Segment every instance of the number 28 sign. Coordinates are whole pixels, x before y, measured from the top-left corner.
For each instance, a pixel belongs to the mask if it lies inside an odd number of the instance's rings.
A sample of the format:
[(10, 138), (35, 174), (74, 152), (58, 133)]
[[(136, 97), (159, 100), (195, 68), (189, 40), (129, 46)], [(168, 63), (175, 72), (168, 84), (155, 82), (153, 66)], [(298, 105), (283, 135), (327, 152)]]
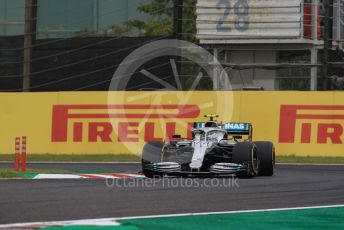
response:
[(302, 4), (304, 0), (197, 0), (197, 6), (196, 10), (197, 18), (196, 24), (197, 30), (197, 37), (201, 43), (214, 44), (218, 44), (218, 40), (223, 44), (235, 39), (242, 41), (246, 39), (256, 39), (260, 40), (271, 39), (298, 39), (302, 37), (302, 21), (303, 17)]
[[(232, 30), (236, 30), (241, 32), (245, 31), (249, 29), (250, 22), (249, 21), (249, 15), (250, 7), (247, 0), (219, 0), (216, 6), (218, 10), (219, 9), (225, 8), (225, 10), (222, 16), (218, 22), (216, 27), (218, 32), (231, 32)], [(234, 14), (234, 27), (230, 24), (226, 24), (226, 22), (231, 15), (232, 14)]]

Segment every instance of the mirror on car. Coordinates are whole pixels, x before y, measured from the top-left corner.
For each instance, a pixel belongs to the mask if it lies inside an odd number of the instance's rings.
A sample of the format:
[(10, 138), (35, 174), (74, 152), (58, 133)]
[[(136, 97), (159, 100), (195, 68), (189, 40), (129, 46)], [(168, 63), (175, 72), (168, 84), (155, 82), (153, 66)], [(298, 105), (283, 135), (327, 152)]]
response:
[(171, 137), (174, 138), (178, 139), (179, 138), (180, 140), (181, 136), (180, 134), (175, 134)]

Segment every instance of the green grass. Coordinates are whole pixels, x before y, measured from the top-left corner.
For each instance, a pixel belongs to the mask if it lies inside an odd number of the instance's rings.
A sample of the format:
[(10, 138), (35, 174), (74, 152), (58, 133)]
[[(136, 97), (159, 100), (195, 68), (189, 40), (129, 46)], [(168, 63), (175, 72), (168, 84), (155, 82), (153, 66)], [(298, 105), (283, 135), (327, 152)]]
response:
[(305, 156), (288, 155), (284, 156), (276, 156), (276, 162), (279, 163), (315, 163), (334, 164), (344, 164), (344, 157), (323, 157)]
[(24, 178), (24, 177), (19, 175), (19, 173), (13, 170), (9, 169), (0, 169), (0, 178)]
[[(27, 157), (27, 161), (42, 162), (138, 162), (140, 161), (140, 157), (136, 155), (130, 154), (74, 154), (28, 154)], [(0, 154), (0, 161), (13, 161), (13, 154)]]
[[(40, 162), (139, 162), (141, 158), (137, 155), (131, 154), (84, 154), (86, 155), (78, 154), (28, 154), (27, 161)], [(276, 156), (276, 163), (317, 163), (340, 164), (344, 164), (344, 157), (318, 157), (308, 156), (284, 155)], [(0, 161), (13, 161), (13, 154), (0, 154)]]

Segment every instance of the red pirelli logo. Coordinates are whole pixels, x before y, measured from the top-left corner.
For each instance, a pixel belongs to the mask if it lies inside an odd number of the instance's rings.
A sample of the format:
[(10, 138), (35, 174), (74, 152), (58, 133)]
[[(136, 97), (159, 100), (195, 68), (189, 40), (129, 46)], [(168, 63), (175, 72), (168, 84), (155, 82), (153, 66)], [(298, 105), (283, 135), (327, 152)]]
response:
[[(343, 127), (344, 113), (344, 105), (282, 105), (280, 109), (279, 139), (279, 143), (293, 143), (297, 142), (306, 143), (311, 143), (312, 137), (312, 130), (316, 128), (316, 142), (319, 144), (333, 143), (334, 144), (342, 144), (343, 132)], [(299, 119), (301, 123), (301, 140), (295, 140), (296, 133), (298, 132), (297, 127), (297, 122)]]
[[(88, 127), (88, 136), (87, 138), (89, 142), (113, 142), (112, 134), (114, 130), (112, 124), (108, 120), (112, 118), (118, 119), (118, 127), (117, 134), (119, 142), (139, 142), (138, 136), (139, 132), (138, 127), (140, 122), (128, 122), (128, 119), (134, 119), (136, 120), (145, 119), (149, 121), (144, 123), (144, 135), (145, 141), (163, 140), (163, 138), (170, 138), (175, 132), (176, 122), (166, 122), (166, 137), (155, 137), (154, 134), (155, 125), (154, 120), (169, 119), (192, 119), (197, 118), (200, 114), (200, 108), (196, 105), (54, 105), (52, 113), (52, 127), (51, 138), (52, 142), (67, 142), (68, 138), (68, 123), (72, 122), (72, 128), (73, 142), (80, 142), (84, 140), (83, 133), (84, 126)], [(98, 121), (103, 119), (107, 121), (102, 122)], [(188, 128), (193, 125), (189, 123)]]

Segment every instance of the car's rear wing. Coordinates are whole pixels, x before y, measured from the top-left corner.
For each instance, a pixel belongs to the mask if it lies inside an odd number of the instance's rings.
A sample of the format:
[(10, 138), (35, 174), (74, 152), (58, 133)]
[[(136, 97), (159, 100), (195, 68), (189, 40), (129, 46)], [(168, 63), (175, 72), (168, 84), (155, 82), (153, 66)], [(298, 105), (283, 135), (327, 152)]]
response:
[(223, 128), (227, 131), (228, 134), (234, 136), (235, 139), (235, 136), (240, 136), (241, 139), (243, 135), (247, 136), (247, 139), (245, 140), (249, 140), (252, 141), (252, 132), (253, 134), (252, 124), (248, 123), (243, 123), (233, 122), (229, 122), (231, 123), (227, 123), (223, 124)]
[(231, 123), (227, 123), (223, 124), (223, 130), (224, 128), (227, 132), (228, 133), (234, 135), (250, 135), (252, 132), (252, 125), (249, 123), (245, 123), (229, 122)]
[[(218, 124), (215, 126), (207, 126), (210, 127), (217, 127), (227, 131), (228, 134), (234, 136), (238, 136), (247, 135), (249, 139), (251, 139), (253, 130), (252, 128), (252, 124), (248, 123), (232, 122), (228, 122), (230, 123), (226, 123), (222, 124), (223, 123)], [(194, 122), (194, 127), (192, 128), (198, 129), (202, 128), (207, 127), (206, 123), (214, 123), (212, 122)]]

